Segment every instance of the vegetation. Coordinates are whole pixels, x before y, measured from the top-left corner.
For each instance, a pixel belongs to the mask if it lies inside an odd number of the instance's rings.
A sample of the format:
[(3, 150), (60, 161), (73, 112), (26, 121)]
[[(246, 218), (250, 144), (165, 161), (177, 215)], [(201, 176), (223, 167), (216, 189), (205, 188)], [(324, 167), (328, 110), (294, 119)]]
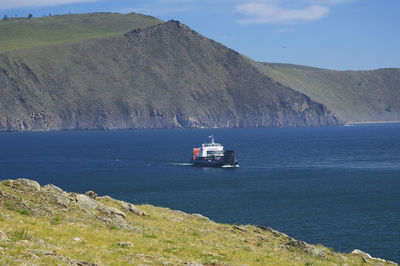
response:
[(400, 121), (400, 92), (399, 88), (400, 80), (400, 69), (382, 69), (371, 71), (336, 71), (289, 64), (281, 64), (263, 63), (264, 67), (264, 73), (279, 82), (307, 95), (316, 101), (324, 104), (338, 116), (342, 121), (351, 122), (390, 121)]
[(119, 35), (137, 28), (143, 28), (157, 24), (162, 23), (162, 21), (153, 17), (134, 14), (133, 13), (124, 15), (115, 13), (90, 13), (92, 14), (68, 15), (55, 15), (46, 17), (30, 19), (22, 18), (9, 19), (5, 16), (0, 23), (0, 53), (12, 50), (35, 47), (46, 45), (62, 44), (69, 43), (96, 38)]
[[(249, 225), (241, 226), (216, 223), (198, 214), (192, 215), (181, 212), (149, 205), (134, 206), (108, 197), (91, 198), (73, 193), (67, 193), (52, 185), (41, 187), (34, 181), (19, 179), (0, 183), (0, 219), (0, 238), (0, 265), (9, 265), (34, 264), (38, 265), (61, 264), (79, 264), (92, 263), (110, 265), (136, 264), (157, 265), (165, 264), (180, 265), (192, 264), (217, 265), (331, 265), (391, 264), (390, 262), (371, 258), (361, 255), (337, 253), (320, 245), (310, 245), (268, 228)], [(34, 215), (27, 216), (6, 207), (6, 203), (14, 203), (13, 197), (20, 197), (22, 205), (26, 206)]]

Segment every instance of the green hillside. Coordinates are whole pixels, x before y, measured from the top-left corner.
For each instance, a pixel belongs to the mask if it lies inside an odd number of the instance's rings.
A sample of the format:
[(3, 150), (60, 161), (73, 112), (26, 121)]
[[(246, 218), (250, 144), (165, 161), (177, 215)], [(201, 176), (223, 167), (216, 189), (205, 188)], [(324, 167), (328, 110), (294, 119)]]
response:
[(339, 253), (320, 245), (313, 245), (297, 240), (267, 227), (249, 225), (241, 226), (217, 223), (199, 214), (188, 214), (180, 211), (146, 205), (137, 206), (105, 196), (99, 197), (93, 191), (83, 194), (69, 193), (53, 185), (41, 186), (33, 180), (18, 179), (0, 181), (0, 265), (183, 265), (357, 265), (397, 265), (396, 263), (372, 257), (366, 253), (356, 250), (349, 254)]
[(400, 69), (381, 69), (370, 71), (336, 71), (289, 64), (263, 63), (264, 67), (264, 73), (279, 82), (311, 97), (312, 99), (325, 105), (337, 115), (342, 120), (348, 122), (365, 122), (400, 121)]
[(157, 24), (162, 23), (162, 21), (156, 18), (132, 13), (126, 15), (114, 13), (89, 13), (91, 14), (67, 15), (58, 15), (32, 19), (20, 18), (17, 19), (11, 18), (7, 20), (0, 20), (0, 53), (7, 51), (44, 45), (75, 42), (77, 41), (116, 35), (124, 33), (137, 28), (143, 28)]
[(142, 29), (136, 29), (124, 34), (69, 43), (15, 50), (0, 54), (0, 130), (118, 129), (125, 128), (188, 128), (298, 126), (315, 126), (338, 125), (337, 120), (326, 107), (313, 101), (308, 97), (270, 79), (244, 57), (236, 52), (195, 32), (188, 27), (175, 20)]

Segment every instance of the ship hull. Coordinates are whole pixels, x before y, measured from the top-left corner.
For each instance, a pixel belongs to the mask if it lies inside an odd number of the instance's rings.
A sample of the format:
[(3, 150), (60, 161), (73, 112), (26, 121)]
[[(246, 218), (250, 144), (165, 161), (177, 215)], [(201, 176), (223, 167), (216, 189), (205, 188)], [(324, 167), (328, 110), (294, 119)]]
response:
[(234, 153), (234, 151), (225, 151), (223, 157), (216, 158), (214, 157), (197, 157), (196, 159), (192, 159), (191, 162), (193, 166), (200, 167), (210, 167), (231, 168), (235, 168), (239, 167), (238, 163), (235, 158)]

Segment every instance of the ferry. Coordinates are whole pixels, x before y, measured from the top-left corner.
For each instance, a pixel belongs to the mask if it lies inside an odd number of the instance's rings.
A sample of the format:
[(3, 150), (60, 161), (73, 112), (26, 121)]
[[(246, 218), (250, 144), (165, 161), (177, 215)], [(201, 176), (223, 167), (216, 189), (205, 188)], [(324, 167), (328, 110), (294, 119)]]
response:
[(228, 150), (224, 151), (224, 147), (220, 144), (215, 142), (213, 136), (209, 136), (210, 143), (204, 143), (198, 148), (193, 148), (193, 153), (192, 157), (191, 162), (193, 166), (204, 167), (214, 167), (231, 168), (235, 168), (239, 167), (239, 165), (235, 158), (234, 150)]

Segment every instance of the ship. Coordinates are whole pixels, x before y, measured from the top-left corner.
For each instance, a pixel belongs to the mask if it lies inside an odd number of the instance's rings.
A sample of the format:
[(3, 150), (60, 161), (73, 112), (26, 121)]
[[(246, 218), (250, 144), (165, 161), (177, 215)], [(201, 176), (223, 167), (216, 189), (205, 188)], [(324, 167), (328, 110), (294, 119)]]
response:
[(224, 147), (221, 144), (217, 143), (216, 144), (213, 136), (209, 136), (208, 139), (211, 141), (208, 143), (204, 143), (198, 148), (193, 148), (193, 153), (192, 157), (191, 162), (193, 166), (204, 167), (215, 167), (230, 168), (234, 168), (239, 167), (238, 161), (236, 160), (234, 150), (228, 150), (224, 151)]

